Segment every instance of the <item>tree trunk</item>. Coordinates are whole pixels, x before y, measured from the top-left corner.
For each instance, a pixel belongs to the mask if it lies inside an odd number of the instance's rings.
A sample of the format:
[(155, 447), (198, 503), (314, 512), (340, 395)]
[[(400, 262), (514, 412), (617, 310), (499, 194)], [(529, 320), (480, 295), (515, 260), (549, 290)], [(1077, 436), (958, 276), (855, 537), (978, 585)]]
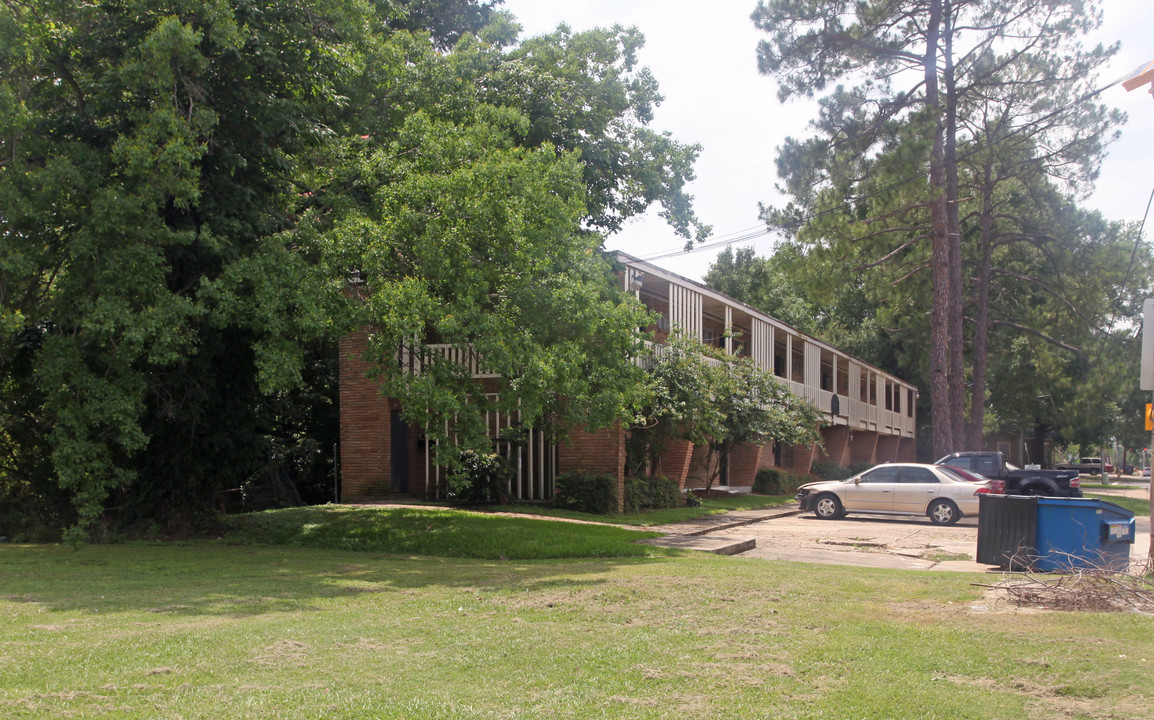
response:
[(979, 449), (966, 447), (964, 365), (963, 300), (961, 247), (961, 234), (958, 203), (957, 134), (957, 95), (952, 54), (953, 21), (950, 0), (945, 0), (942, 23), (943, 31), (945, 106), (944, 162), (946, 177), (946, 197), (950, 303), (948, 311), (949, 334), (948, 381), (949, 390), (951, 450)]
[(981, 252), (977, 271), (978, 281), (974, 300), (975, 320), (972, 353), (973, 372), (970, 420), (966, 447), (975, 450), (980, 449), (984, 420), (989, 323), (989, 302), (993, 246), (993, 194), (992, 159), (986, 159), (983, 168), (983, 180), (981, 189), (982, 201), (979, 239)]
[(951, 425), (949, 386), (949, 313), (951, 304), (948, 223), (946, 203), (946, 176), (943, 139), (944, 131), (939, 97), (937, 67), (937, 54), (942, 16), (941, 0), (931, 0), (927, 31), (927, 42), (924, 61), (924, 72), (926, 87), (926, 103), (934, 119), (934, 134), (930, 160), (931, 235), (933, 296), (931, 313), (930, 344), (930, 383), (931, 415), (934, 457), (940, 457), (952, 452), (954, 440)]

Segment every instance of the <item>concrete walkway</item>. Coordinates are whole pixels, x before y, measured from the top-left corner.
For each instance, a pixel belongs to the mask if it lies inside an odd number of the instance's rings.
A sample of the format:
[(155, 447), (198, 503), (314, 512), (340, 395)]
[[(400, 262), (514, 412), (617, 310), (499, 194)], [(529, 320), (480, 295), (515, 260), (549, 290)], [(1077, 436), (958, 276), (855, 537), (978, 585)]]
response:
[(799, 508), (795, 503), (781, 507), (759, 510), (735, 511), (717, 515), (713, 515), (673, 524), (648, 528), (653, 531), (665, 533), (663, 537), (650, 539), (642, 542), (656, 546), (696, 550), (724, 555), (738, 554), (754, 549), (757, 539), (753, 537), (711, 536), (711, 534), (734, 529), (775, 518), (799, 514)]

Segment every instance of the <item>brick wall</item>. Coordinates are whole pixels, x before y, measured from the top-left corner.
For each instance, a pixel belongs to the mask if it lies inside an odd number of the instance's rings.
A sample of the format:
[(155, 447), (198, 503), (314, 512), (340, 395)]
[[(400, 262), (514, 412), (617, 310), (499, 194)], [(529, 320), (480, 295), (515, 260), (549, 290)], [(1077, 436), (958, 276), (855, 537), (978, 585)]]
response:
[(854, 430), (851, 445), (851, 463), (876, 463), (876, 454), (878, 438), (878, 434), (872, 431), (858, 430)]
[(362, 331), (344, 337), (339, 341), (340, 391), (340, 485), (342, 502), (357, 502), (375, 499), (388, 494), (390, 490), (390, 474), (391, 402), (382, 396), (376, 383), (364, 377), (371, 364), (359, 359), (367, 344), (368, 332)]
[(901, 438), (899, 441), (899, 448), (897, 454), (898, 462), (917, 462), (916, 453), (916, 441), (912, 438)]
[(894, 462), (900, 459), (899, 449), (900, 437), (889, 435), (879, 435), (878, 439), (876, 455), (876, 462), (880, 463), (885, 462)]
[(850, 429), (846, 426), (840, 425), (823, 428), (822, 432), (824, 443), (824, 450), (827, 461), (844, 467), (850, 464)]
[(772, 441), (762, 446), (762, 452), (760, 453), (758, 469), (765, 469), (777, 467), (776, 459), (774, 452), (775, 442)]
[(680, 489), (685, 489), (695, 446), (689, 441), (675, 441), (668, 445), (659, 460), (658, 473), (676, 481)]
[(791, 472), (799, 474), (809, 474), (814, 460), (818, 454), (818, 450), (816, 445), (794, 445), (792, 454), (793, 460), (792, 465), (788, 468)]
[(578, 471), (591, 473), (597, 475), (608, 475), (617, 479), (618, 512), (624, 512), (625, 433), (620, 427), (614, 427), (591, 432), (579, 429), (570, 431), (568, 442), (561, 442), (558, 447), (558, 472)]
[[(763, 446), (754, 446), (742, 444), (734, 448), (730, 454), (729, 461), (729, 486), (734, 487), (751, 487), (761, 463), (761, 457), (766, 451)], [(768, 452), (772, 455), (771, 448)]]

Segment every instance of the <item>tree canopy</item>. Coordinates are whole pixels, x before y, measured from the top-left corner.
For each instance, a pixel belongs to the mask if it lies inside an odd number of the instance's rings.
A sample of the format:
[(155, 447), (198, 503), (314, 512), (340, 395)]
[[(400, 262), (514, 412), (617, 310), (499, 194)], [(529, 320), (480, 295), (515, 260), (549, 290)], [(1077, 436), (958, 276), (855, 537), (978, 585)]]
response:
[[(973, 446), (985, 428), (987, 406), (1006, 416), (1002, 400), (987, 393), (987, 357), (1006, 358), (1006, 345), (1025, 342), (1037, 352), (1039, 343), (1071, 360), (1097, 355), (1089, 347), (1132, 330), (1121, 320), (1132, 307), (1132, 291), (1147, 282), (1150, 263), (1144, 251), (1135, 255), (1131, 233), (1078, 210), (1075, 203), (1090, 188), (1103, 152), (1122, 117), (1094, 102), (1096, 73), (1114, 49), (1081, 47), (1080, 35), (1100, 21), (1095, 3), (1014, 0), (1010, 2), (927, 0), (864, 2), (765, 0), (752, 16), (768, 36), (759, 46), (760, 68), (779, 77), (782, 98), (823, 93), (810, 138), (786, 140), (777, 161), (789, 206), (764, 210), (768, 223), (787, 232), (793, 265), (809, 268), (797, 276), (811, 302), (839, 305), (840, 284), (860, 288), (867, 303), (857, 305), (887, 333), (904, 376), (930, 388), (933, 455)], [(969, 394), (970, 421), (964, 423), (965, 394)], [(866, 352), (862, 356), (884, 365), (887, 360)], [(831, 326), (830, 342), (843, 342)], [(1022, 427), (998, 420), (994, 427)], [(1052, 394), (1035, 385), (1039, 396)]]
[(473, 345), (487, 365), (509, 375), (536, 423), (582, 418), (594, 424), (629, 415), (640, 308), (609, 282), (610, 268), (599, 252), (602, 235), (657, 202), (677, 231), (690, 236), (700, 230), (685, 189), (697, 150), (647, 126), (660, 99), (655, 80), (635, 62), (641, 34), (619, 27), (520, 40), (515, 21), (494, 2), (350, 0), (117, 0), (99, 4), (49, 0), (21, 0), (0, 5), (0, 477), (5, 510), (15, 514), (35, 504), (50, 523), (75, 524), (80, 536), (102, 523), (149, 521), (176, 532), (212, 509), (217, 494), (290, 459), (311, 463), (333, 436), (335, 337), (357, 326), (372, 326), (386, 387), (444, 417), (480, 409), (449, 366), (433, 362), (424, 380), (390, 375), (386, 361), (404, 340), (419, 354), (426, 344)]

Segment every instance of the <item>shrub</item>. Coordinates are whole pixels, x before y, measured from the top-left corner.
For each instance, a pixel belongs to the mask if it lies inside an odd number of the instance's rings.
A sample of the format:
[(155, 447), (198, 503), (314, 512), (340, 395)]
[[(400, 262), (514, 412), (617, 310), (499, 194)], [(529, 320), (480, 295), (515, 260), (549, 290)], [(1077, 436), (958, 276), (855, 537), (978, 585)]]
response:
[(615, 514), (617, 509), (616, 479), (607, 475), (598, 476), (590, 473), (568, 472), (558, 476), (556, 480), (553, 505), (558, 508), (596, 514)]
[(771, 468), (764, 468), (757, 471), (751, 491), (756, 494), (774, 495), (781, 493), (781, 471)]
[(649, 477), (629, 477), (625, 479), (625, 512), (631, 512), (678, 507), (684, 504), (684, 500), (678, 486), (677, 482), (663, 476), (651, 476)]
[(823, 480), (843, 480), (851, 477), (854, 473), (850, 468), (844, 467), (832, 462), (815, 462), (812, 467), (812, 472)]
[(789, 494), (795, 493), (800, 486), (813, 480), (806, 475), (792, 473), (784, 470), (773, 468), (763, 468), (757, 472), (752, 490), (753, 493), (770, 495)]
[(461, 469), (449, 477), (449, 488), (458, 498), (469, 504), (479, 504), (504, 501), (504, 489), (510, 476), (511, 469), (506, 461), (496, 454), (482, 454), (470, 450), (460, 453)]

